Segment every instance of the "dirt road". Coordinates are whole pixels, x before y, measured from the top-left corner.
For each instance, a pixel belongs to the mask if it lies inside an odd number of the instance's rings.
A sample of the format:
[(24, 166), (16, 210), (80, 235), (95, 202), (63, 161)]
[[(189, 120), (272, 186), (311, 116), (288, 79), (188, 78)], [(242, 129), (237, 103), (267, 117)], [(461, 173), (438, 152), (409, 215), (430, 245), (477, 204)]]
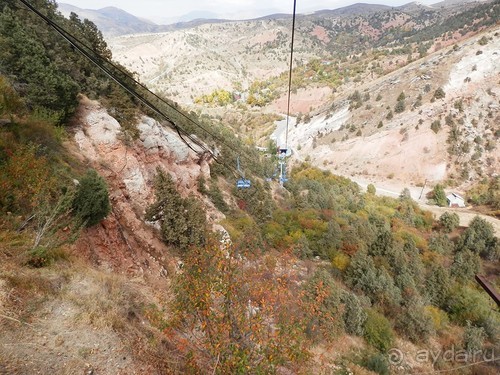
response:
[(432, 212), (435, 216), (437, 218), (445, 212), (451, 212), (455, 213), (459, 216), (460, 220), (460, 226), (467, 227), (472, 219), (476, 216), (479, 216), (487, 221), (492, 224), (496, 236), (500, 238), (500, 220), (493, 217), (478, 213), (472, 210), (465, 208), (453, 208), (432, 206), (419, 202), (419, 205), (424, 209)]
[[(479, 216), (492, 224), (496, 236), (500, 238), (500, 220), (474, 211), (468, 208), (458, 208), (440, 207), (429, 205), (425, 202), (426, 198), (425, 199), (426, 193), (431, 189), (427, 188), (423, 189), (420, 187), (407, 187), (410, 191), (412, 198), (418, 203), (420, 207), (431, 212), (438, 218), (445, 212), (452, 212), (457, 214), (460, 219), (460, 226), (464, 227), (468, 227), (470, 222), (475, 216)], [(384, 184), (379, 184), (376, 182), (372, 182), (376, 188), (376, 192), (378, 195), (387, 196), (395, 198), (399, 197), (400, 193), (405, 187), (401, 187), (397, 193), (396, 183), (392, 185)], [(356, 177), (348, 177), (357, 183), (365, 191), (369, 182)]]

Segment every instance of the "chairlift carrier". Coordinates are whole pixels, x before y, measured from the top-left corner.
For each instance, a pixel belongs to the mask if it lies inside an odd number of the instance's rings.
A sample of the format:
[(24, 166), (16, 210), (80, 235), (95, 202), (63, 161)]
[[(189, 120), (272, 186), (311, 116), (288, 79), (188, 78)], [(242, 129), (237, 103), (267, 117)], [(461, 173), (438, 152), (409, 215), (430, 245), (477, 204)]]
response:
[(240, 166), (239, 155), (237, 158), (237, 169), (241, 176), (241, 178), (237, 180), (236, 185), (237, 188), (239, 189), (243, 189), (250, 188), (251, 186), (251, 181), (248, 179), (246, 179), (244, 174), (241, 170)]

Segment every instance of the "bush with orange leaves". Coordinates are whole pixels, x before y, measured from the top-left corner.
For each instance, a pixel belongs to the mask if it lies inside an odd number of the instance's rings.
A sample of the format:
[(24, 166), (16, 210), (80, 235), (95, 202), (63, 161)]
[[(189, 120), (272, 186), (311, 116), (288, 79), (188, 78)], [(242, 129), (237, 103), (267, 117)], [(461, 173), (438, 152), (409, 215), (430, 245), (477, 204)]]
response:
[[(282, 271), (290, 269), (277, 261), (269, 261), (249, 260), (236, 252), (232, 245), (218, 243), (212, 240), (206, 247), (192, 248), (186, 255), (183, 267), (174, 284), (176, 296), (174, 304), (174, 316), (165, 332), (183, 360), (183, 370), (198, 373), (218, 373), (222, 374), (243, 373), (273, 373), (280, 367), (297, 370), (308, 361), (307, 341), (300, 298), (300, 288), (295, 275)], [(284, 258), (280, 257), (282, 263)]]

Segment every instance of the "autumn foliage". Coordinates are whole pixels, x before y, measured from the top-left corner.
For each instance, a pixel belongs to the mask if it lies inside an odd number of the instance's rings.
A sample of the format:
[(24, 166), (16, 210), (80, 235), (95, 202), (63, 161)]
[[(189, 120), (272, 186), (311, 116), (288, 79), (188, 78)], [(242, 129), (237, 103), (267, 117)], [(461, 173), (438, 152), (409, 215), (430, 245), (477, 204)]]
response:
[(196, 372), (225, 374), (244, 373), (273, 373), (281, 366), (295, 368), (308, 359), (307, 345), (300, 298), (300, 289), (297, 284), (296, 275), (282, 274), (285, 265), (278, 265), (277, 259), (268, 256), (265, 262), (256, 261), (249, 264), (241, 254), (237, 254), (231, 245), (212, 242), (205, 247), (193, 248), (185, 258), (182, 269), (175, 282), (175, 314), (170, 326), (166, 331), (169, 338), (174, 341), (180, 354), (189, 360), (186, 367)]

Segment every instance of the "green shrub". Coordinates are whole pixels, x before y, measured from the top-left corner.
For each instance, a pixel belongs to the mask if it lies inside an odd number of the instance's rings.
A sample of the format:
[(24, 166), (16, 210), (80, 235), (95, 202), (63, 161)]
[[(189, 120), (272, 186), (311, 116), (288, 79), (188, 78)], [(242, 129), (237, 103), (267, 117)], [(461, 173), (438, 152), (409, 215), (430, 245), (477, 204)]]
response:
[(392, 249), (393, 245), (393, 236), (391, 231), (383, 228), (377, 233), (376, 239), (370, 245), (369, 250), (369, 254), (373, 256), (384, 255), (388, 253)]
[(369, 309), (367, 313), (367, 318), (364, 325), (364, 337), (368, 343), (380, 351), (385, 353), (391, 348), (393, 343), (394, 337), (393, 331), (389, 320), (379, 313), (374, 310)]
[(229, 208), (224, 199), (223, 195), (216, 182), (215, 182), (210, 186), (210, 190), (206, 193), (210, 199), (219, 210), (224, 213), (228, 213), (229, 209)]
[(386, 355), (379, 353), (375, 353), (369, 355), (363, 360), (362, 365), (369, 370), (374, 372), (380, 375), (390, 375), (390, 370), (389, 363)]
[(367, 318), (367, 314), (364, 309), (359, 298), (354, 294), (346, 292), (342, 296), (342, 301), (345, 305), (344, 310), (343, 317), (345, 329), (347, 333), (354, 335), (362, 336), (365, 322)]
[[(490, 297), (485, 292), (481, 290), (474, 289), (468, 286), (456, 283), (450, 291), (449, 296), (445, 305), (445, 309), (453, 322), (464, 325), (469, 321), (474, 325), (485, 327), (485, 323), (492, 314), (491, 314), (494, 304)], [(498, 324), (498, 319), (496, 323)]]
[(433, 130), (433, 132), (437, 134), (441, 129), (441, 124), (440, 120), (436, 120), (431, 123), (431, 130)]
[(479, 45), (483, 46), (487, 44), (488, 42), (488, 38), (485, 36), (483, 36), (478, 42)]
[(440, 99), (444, 98), (446, 94), (445, 93), (443, 89), (442, 88), (438, 88), (434, 93), (433, 97), (436, 99)]
[(446, 212), (440, 216), (439, 221), (440, 224), (444, 231), (448, 233), (452, 232), (454, 229), (458, 227), (460, 220), (458, 214), (454, 213)]
[(401, 192), (399, 195), (399, 198), (401, 202), (407, 201), (411, 202), (412, 199), (410, 190), (409, 189), (405, 187)]
[(468, 352), (473, 353), (482, 349), (482, 348), (486, 334), (484, 328), (480, 327), (473, 326), (468, 320), (464, 331), (463, 340), (464, 347)]
[(474, 280), (474, 276), (478, 273), (480, 269), (481, 261), (479, 255), (467, 249), (466, 250), (460, 251), (456, 253), (453, 262), (451, 269), (452, 274), (455, 278), (461, 282), (465, 282)]
[(436, 252), (440, 254), (447, 254), (451, 253), (454, 248), (454, 243), (450, 240), (446, 234), (440, 233), (441, 234), (436, 234), (430, 237), (428, 241), (428, 245), (430, 250)]
[(447, 313), (444, 311), (434, 306), (426, 306), (425, 309), (426, 312), (431, 319), (433, 327), (433, 331), (440, 332), (446, 329), (449, 323), (449, 319)]
[(0, 116), (3, 116), (5, 114), (9, 114), (21, 111), (24, 106), (24, 104), (18, 94), (4, 77), (0, 76)]
[(491, 315), (481, 317), (477, 324), (483, 328), (488, 338), (491, 342), (498, 342), (500, 337), (500, 316), (497, 314), (489, 314)]
[(46, 267), (59, 260), (68, 260), (68, 254), (60, 247), (56, 248), (36, 247), (28, 252), (28, 259), (27, 263), (30, 267), (37, 268)]
[(397, 306), (401, 301), (401, 292), (398, 287), (394, 284), (394, 280), (384, 267), (377, 268), (372, 257), (368, 256), (364, 251), (359, 251), (352, 259), (350, 264), (346, 270), (345, 279), (347, 284), (353, 288), (362, 292), (370, 299), (372, 303), (376, 303), (385, 304), (389, 306)]
[(161, 226), (161, 231), (164, 243), (176, 246), (184, 250), (192, 245), (199, 246), (204, 245), (206, 234), (206, 217), (205, 213), (197, 201), (193, 196), (183, 199), (177, 191), (174, 183), (171, 177), (160, 169), (157, 169), (157, 174), (155, 178), (155, 187), (156, 201), (147, 209), (145, 217), (147, 221), (159, 221)]
[(438, 206), (443, 207), (447, 205), (447, 201), (445, 192), (443, 186), (439, 184), (436, 184), (432, 192), (433, 198)]
[(208, 190), (206, 186), (206, 182), (204, 177), (201, 175), (200, 175), (197, 181), (197, 186), (198, 192), (199, 192), (204, 195), (206, 195), (208, 194)]
[(94, 170), (90, 169), (80, 181), (76, 191), (73, 203), (73, 207), (76, 214), (85, 224), (88, 227), (98, 224), (102, 220), (108, 215), (111, 210), (108, 191), (106, 183), (102, 177)]
[(413, 342), (417, 342), (426, 341), (433, 333), (433, 322), (431, 317), (420, 302), (416, 300), (413, 300), (405, 307), (401, 314), (398, 315), (396, 327), (401, 334)]
[(396, 113), (400, 113), (404, 112), (405, 108), (406, 108), (404, 100), (398, 100), (398, 101), (394, 109), (395, 114)]
[(494, 233), (493, 226), (484, 219), (476, 215), (470, 223), (468, 228), (461, 235), (457, 244), (457, 251), (469, 250), (487, 259), (494, 260), (498, 259), (499, 246), (499, 242)]
[(425, 283), (425, 292), (430, 301), (436, 306), (440, 307), (444, 306), (450, 292), (450, 285), (451, 281), (449, 271), (441, 265), (435, 262), (429, 269)]
[(454, 104), (453, 102), (453, 108), (458, 109), (459, 112), (463, 112), (464, 110), (464, 102), (461, 98), (460, 100), (456, 100)]

